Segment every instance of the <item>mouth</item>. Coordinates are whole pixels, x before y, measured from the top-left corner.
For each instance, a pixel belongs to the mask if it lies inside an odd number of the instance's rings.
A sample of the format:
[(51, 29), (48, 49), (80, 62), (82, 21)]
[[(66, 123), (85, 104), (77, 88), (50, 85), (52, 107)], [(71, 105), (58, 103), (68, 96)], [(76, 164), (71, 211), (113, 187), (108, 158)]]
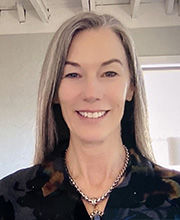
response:
[(78, 114), (79, 115), (85, 118), (94, 119), (96, 119), (104, 117), (109, 111), (110, 110), (104, 111), (106, 110), (102, 111), (104, 110), (100, 111), (76, 111)]

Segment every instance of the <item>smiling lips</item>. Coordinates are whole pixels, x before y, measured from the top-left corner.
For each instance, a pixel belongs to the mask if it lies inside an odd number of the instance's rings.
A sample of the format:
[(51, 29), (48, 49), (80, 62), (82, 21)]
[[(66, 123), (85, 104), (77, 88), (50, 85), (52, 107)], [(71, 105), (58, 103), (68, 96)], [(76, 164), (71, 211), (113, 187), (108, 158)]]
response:
[(98, 111), (94, 112), (84, 111), (77, 111), (78, 114), (85, 118), (95, 119), (103, 117), (108, 111)]

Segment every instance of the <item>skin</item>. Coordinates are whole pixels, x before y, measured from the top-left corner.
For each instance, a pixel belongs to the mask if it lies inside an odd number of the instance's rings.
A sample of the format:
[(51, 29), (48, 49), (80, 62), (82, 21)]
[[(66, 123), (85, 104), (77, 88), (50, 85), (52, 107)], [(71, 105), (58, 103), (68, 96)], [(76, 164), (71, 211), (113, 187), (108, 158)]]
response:
[[(122, 43), (116, 34), (111, 30), (107, 28), (94, 29), (86, 30), (75, 36), (71, 44), (63, 74), (63, 78), (59, 87), (58, 96), (64, 118), (70, 130), (70, 142), (66, 158), (68, 167), (73, 177), (80, 188), (90, 197), (96, 197), (100, 196), (109, 188), (124, 164), (125, 154), (120, 133), (121, 129), (120, 124), (124, 111), (125, 100), (131, 101), (133, 94), (133, 89), (130, 83), (130, 75), (126, 55)], [(108, 111), (103, 117), (96, 119), (90, 119), (80, 116), (77, 111), (95, 112), (104, 111)], [(99, 204), (102, 211), (107, 201), (107, 200)], [(92, 208), (84, 201), (87, 210), (92, 212)]]

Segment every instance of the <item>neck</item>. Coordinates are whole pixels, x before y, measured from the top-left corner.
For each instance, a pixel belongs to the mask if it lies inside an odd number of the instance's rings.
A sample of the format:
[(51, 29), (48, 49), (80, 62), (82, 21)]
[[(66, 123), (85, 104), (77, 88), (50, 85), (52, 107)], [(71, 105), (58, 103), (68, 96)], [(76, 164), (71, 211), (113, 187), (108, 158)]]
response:
[(71, 138), (69, 147), (67, 152), (66, 159), (68, 168), (74, 180), (81, 185), (81, 188), (85, 188), (85, 186), (90, 186), (96, 188), (101, 187), (105, 182), (104, 188), (108, 187), (106, 185), (110, 185), (114, 180), (117, 176), (124, 165), (125, 155), (125, 151), (120, 136), (119, 138), (103, 142), (93, 143), (87, 143)]

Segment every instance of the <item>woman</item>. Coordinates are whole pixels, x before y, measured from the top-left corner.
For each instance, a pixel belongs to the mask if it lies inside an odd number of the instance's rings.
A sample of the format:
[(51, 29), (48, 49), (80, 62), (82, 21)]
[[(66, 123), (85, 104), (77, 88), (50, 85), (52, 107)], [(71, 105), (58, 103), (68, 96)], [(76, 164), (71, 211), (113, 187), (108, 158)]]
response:
[(75, 219), (104, 219), (108, 220), (123, 219), (180, 219), (180, 176), (178, 172), (166, 170), (154, 164), (150, 146), (147, 122), (147, 113), (143, 81), (133, 44), (127, 32), (118, 20), (108, 15), (97, 15), (93, 13), (82, 13), (68, 20), (59, 28), (51, 42), (43, 66), (39, 90), (37, 126), (37, 133), (35, 166), (15, 173), (0, 181), (0, 219), (7, 220), (14, 219), (18, 220), (47, 219), (51, 220), (60, 219), (66, 220)]

